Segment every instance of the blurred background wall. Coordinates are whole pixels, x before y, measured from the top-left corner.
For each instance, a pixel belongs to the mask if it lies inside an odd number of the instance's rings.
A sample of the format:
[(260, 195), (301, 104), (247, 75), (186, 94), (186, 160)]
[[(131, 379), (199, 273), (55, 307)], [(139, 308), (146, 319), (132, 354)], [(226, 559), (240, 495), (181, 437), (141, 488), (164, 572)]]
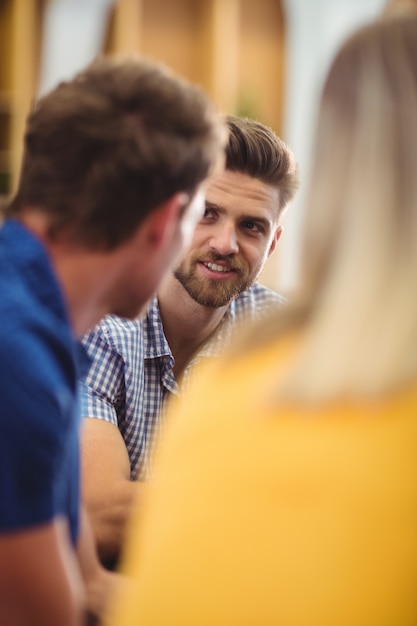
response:
[(284, 233), (277, 252), (269, 260), (262, 276), (264, 284), (285, 293), (291, 292), (297, 281), (299, 241), (303, 202), (310, 166), (309, 158), (311, 141), (314, 132), (317, 101), (321, 84), (329, 63), (341, 41), (358, 26), (377, 18), (387, 4), (402, 4), (411, 0), (0, 0), (0, 194), (6, 197), (13, 192), (17, 181), (22, 149), (25, 119), (35, 99), (62, 80), (72, 76), (98, 54), (138, 53), (164, 62), (208, 92), (223, 112), (253, 117), (273, 128), (292, 148), (300, 165), (302, 184), (299, 194), (284, 219)]

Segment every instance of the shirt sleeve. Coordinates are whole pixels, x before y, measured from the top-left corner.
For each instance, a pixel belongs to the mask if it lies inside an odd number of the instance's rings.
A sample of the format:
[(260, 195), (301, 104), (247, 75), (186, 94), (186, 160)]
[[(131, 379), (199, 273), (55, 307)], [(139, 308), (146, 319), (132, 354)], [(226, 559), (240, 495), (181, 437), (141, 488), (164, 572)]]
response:
[(18, 332), (1, 332), (0, 368), (2, 372), (0, 379), (1, 415), (0, 424), (0, 529), (4, 531), (16, 530), (49, 522), (57, 515), (66, 511), (65, 465), (63, 461), (66, 457), (70, 440), (78, 435), (78, 426), (75, 422), (75, 365), (71, 354), (59, 338), (43, 326), (35, 325), (23, 330), (19, 327)]
[(91, 364), (87, 376), (80, 385), (81, 416), (100, 419), (110, 422), (117, 426), (119, 409), (125, 398), (125, 370), (124, 359), (107, 337), (104, 324), (100, 324), (83, 338), (82, 342), (91, 360)]

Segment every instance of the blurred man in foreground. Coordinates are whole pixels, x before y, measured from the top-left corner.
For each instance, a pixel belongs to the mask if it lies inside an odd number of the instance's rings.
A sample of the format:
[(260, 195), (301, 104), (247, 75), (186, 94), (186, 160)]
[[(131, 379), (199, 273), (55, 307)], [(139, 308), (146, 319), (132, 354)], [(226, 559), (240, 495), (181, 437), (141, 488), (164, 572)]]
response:
[(86, 516), (80, 512), (79, 473), (79, 422), (77, 379), (86, 369), (81, 347), (75, 340), (109, 313), (136, 318), (154, 293), (162, 277), (188, 243), (201, 212), (206, 180), (223, 156), (225, 128), (205, 94), (153, 63), (132, 59), (121, 61), (100, 60), (40, 100), (28, 121), (21, 178), (16, 196), (8, 206), (0, 233), (0, 393), (2, 401), (0, 433), (0, 624), (27, 626), (75, 626), (81, 624), (83, 611), (102, 616), (115, 576), (99, 565)]

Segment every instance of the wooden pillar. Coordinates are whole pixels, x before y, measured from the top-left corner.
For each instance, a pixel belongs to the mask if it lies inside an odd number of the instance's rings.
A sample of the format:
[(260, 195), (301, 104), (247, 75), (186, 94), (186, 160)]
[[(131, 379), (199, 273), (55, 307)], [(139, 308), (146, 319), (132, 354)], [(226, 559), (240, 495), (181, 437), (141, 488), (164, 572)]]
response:
[(11, 48), (10, 52), (11, 74), (11, 103), (10, 142), (11, 149), (10, 158), (11, 186), (13, 191), (16, 186), (19, 174), (23, 148), (23, 141), (26, 119), (31, 107), (36, 87), (37, 73), (37, 60), (35, 52), (38, 48), (37, 34), (35, 26), (38, 22), (38, 0), (13, 0), (11, 24)]
[(240, 0), (204, 0), (204, 10), (202, 16), (202, 34), (203, 78), (204, 86), (224, 113), (234, 113), (237, 104), (239, 83), (239, 53), (240, 31)]
[(143, 0), (118, 0), (115, 6), (113, 20), (112, 49), (122, 54), (141, 53), (141, 36), (143, 17)]

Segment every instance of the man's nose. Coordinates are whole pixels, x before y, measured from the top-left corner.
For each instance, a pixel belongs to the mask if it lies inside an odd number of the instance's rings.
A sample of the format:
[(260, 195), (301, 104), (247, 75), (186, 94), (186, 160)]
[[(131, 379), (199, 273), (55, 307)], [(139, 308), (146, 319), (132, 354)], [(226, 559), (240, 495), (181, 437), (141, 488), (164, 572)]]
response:
[(234, 226), (230, 225), (225, 226), (224, 224), (218, 227), (212, 235), (209, 244), (212, 249), (224, 256), (237, 253), (239, 250), (237, 234)]

